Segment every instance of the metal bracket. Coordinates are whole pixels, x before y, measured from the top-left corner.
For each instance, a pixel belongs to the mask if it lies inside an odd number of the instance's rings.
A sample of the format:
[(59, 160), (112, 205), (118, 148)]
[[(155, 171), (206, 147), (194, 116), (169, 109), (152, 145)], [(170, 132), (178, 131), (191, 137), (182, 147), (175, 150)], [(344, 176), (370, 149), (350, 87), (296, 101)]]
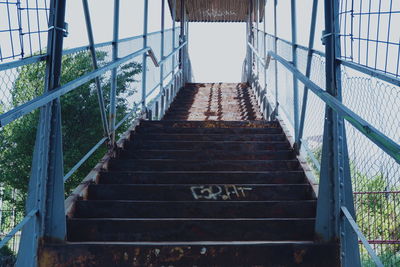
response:
[(150, 57), (152, 60), (153, 64), (157, 67), (159, 67), (159, 64), (154, 53), (152, 49), (148, 50), (148, 51), (146, 55)]
[(68, 30), (68, 23), (65, 22), (64, 24), (64, 28), (57, 27), (53, 26), (49, 27), (48, 30), (49, 31), (53, 29), (58, 30), (63, 32), (63, 36), (66, 37), (67, 37), (69, 33)]
[(336, 33), (326, 33), (326, 30), (323, 30), (322, 32), (321, 41), (323, 45), (326, 45), (326, 40), (329, 36), (338, 34)]

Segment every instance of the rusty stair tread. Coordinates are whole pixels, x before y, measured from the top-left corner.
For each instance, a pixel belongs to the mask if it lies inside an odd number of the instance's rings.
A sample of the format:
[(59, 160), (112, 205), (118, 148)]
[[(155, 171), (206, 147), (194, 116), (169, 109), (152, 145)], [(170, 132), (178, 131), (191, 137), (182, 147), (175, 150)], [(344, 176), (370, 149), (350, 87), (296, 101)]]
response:
[(206, 134), (210, 133), (215, 134), (225, 134), (229, 133), (234, 134), (256, 134), (254, 133), (263, 134), (278, 133), (282, 133), (282, 128), (244, 128), (246, 127), (241, 128), (237, 127), (227, 128), (189, 128), (167, 127), (162, 128), (160, 127), (141, 127), (139, 126), (136, 130), (137, 133), (172, 133), (176, 134), (182, 133), (186, 134), (189, 133)]
[[(200, 201), (211, 200), (217, 201), (224, 200), (228, 201), (233, 200), (310, 200), (314, 198), (310, 185), (304, 184), (253, 184), (235, 185), (229, 184), (225, 185), (217, 184), (210, 185), (196, 184), (140, 184), (91, 184), (88, 189), (88, 193), (89, 199), (95, 199), (112, 200), (116, 199), (120, 200), (124, 199), (129, 200), (196, 200)], [(209, 199), (211, 193), (214, 199)]]
[(207, 151), (198, 149), (198, 150), (190, 149), (192, 150), (170, 150), (142, 149), (133, 151), (125, 149), (120, 149), (119, 154), (120, 158), (129, 159), (172, 159), (183, 160), (187, 159), (206, 160), (275, 160), (294, 159), (296, 155), (292, 150), (255, 151), (253, 152), (247, 151), (239, 153), (235, 151), (225, 150), (207, 150)]
[(316, 244), (310, 241), (233, 241), (227, 242), (223, 241), (191, 242), (76, 242), (72, 243), (48, 245), (43, 248), (50, 266), (57, 266), (61, 267), (72, 266), (169, 266), (196, 266), (200, 267), (221, 266), (227, 267), (238, 266), (279, 267), (291, 266), (314, 267), (329, 267), (338, 266), (337, 251), (337, 245), (332, 243), (326, 244)]
[(67, 240), (66, 244), (45, 246), (43, 251), (53, 256), (47, 259), (66, 263), (61, 267), (78, 265), (85, 266), (255, 266), (263, 267), (304, 266), (338, 266), (338, 243), (319, 244), (314, 241), (314, 234), (316, 210), (316, 196), (292, 147), (278, 121), (263, 121), (254, 92), (245, 84), (189, 84), (179, 92), (163, 119), (159, 121), (142, 121), (124, 142), (115, 157), (110, 159), (99, 172), (95, 183), (89, 184), (86, 193), (75, 202), (74, 211), (67, 220)]
[(194, 172), (178, 171), (160, 171), (158, 172), (154, 171), (103, 171), (99, 173), (98, 183), (111, 184), (129, 184), (133, 183), (138, 184), (143, 184), (170, 183), (174, 184), (187, 183), (191, 184), (195, 183), (214, 184), (222, 184), (235, 183), (239, 184), (248, 183), (257, 184), (261, 183), (266, 184), (282, 184), (287, 183), (291, 184), (306, 183), (304, 172), (300, 170), (292, 171), (249, 172), (239, 171), (215, 171), (211, 172), (201, 171)]
[(81, 219), (75, 218), (67, 220), (68, 234), (68, 240), (73, 241), (108, 241), (112, 240), (127, 241), (207, 241), (221, 241), (238, 240), (247, 241), (280, 240), (313, 240), (315, 218), (299, 218), (249, 219), (184, 219), (176, 218), (172, 219), (166, 218), (142, 219), (120, 218), (107, 218)]
[(212, 171), (217, 170), (240, 170), (244, 171), (251, 170), (255, 171), (282, 170), (296, 170), (300, 168), (299, 162), (296, 160), (242, 160), (188, 160), (164, 159), (119, 159), (117, 160), (110, 160), (108, 167), (109, 170), (177, 170), (187, 171), (206, 170)]
[(241, 135), (231, 134), (211, 134), (213, 133), (199, 134), (192, 133), (186, 134), (175, 134), (171, 133), (167, 134), (163, 133), (164, 134), (136, 134), (131, 136), (131, 140), (138, 139), (143, 141), (148, 140), (176, 140), (195, 141), (199, 140), (206, 141), (228, 141), (226, 140), (235, 141), (282, 141), (286, 140), (286, 136), (282, 133), (268, 134), (245, 134)]
[(136, 201), (116, 200), (112, 201), (100, 200), (87, 200), (76, 202), (75, 218), (94, 218), (107, 217), (120, 218), (124, 217), (135, 218), (212, 218), (217, 216), (220, 218), (310, 218), (315, 217), (316, 200), (290, 201), (223, 201), (219, 202), (211, 201)]

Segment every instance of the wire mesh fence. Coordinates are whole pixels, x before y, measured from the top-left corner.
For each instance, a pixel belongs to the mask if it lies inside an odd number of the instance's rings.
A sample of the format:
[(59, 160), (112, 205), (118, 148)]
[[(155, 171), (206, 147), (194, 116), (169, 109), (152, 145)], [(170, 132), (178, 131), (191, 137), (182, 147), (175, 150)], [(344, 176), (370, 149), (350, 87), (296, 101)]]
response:
[[(347, 138), (356, 212), (357, 216), (356, 220), (361, 230), (386, 266), (398, 266), (400, 262), (400, 200), (400, 167), (398, 163), (346, 121)], [(342, 66), (342, 80), (343, 102), (350, 109), (396, 142), (400, 142), (400, 119), (398, 115), (400, 111), (400, 88), (377, 79), (348, 68)], [(319, 178), (321, 159), (325, 103), (317, 96), (309, 90), (305, 118), (304, 131), (302, 139), (302, 150), (314, 172), (317, 179)], [(277, 96), (280, 114), (293, 133), (293, 121), (294, 117), (293, 106), (293, 84), (291, 72), (279, 63), (276, 70), (275, 65), (276, 61), (272, 61), (269, 66), (267, 77), (267, 93), (272, 106)], [(312, 55), (310, 80), (323, 89), (325, 88), (325, 59), (323, 53), (317, 52)], [(290, 42), (279, 39), (277, 43), (277, 54), (289, 61), (293, 60)], [(308, 51), (300, 45), (297, 50), (298, 69), (305, 75)], [(361, 243), (360, 248), (363, 266), (376, 266)], [(274, 50), (275, 40), (273, 36), (267, 35), (267, 50)], [(299, 82), (299, 103), (300, 111), (303, 103), (304, 85)], [(275, 78), (275, 71), (278, 71), (277, 80)]]
[(342, 58), (353, 62), (397, 76), (399, 76), (400, 44), (400, 30), (397, 26), (400, 22), (400, 2), (391, 0), (384, 1), (380, 0), (347, 0), (345, 1), (340, 1), (339, 16)]
[(0, 1), (0, 17), (2, 18), (0, 21), (0, 62), (4, 62), (40, 54), (46, 53), (48, 25), (50, 8), (49, 4), (50, 0), (7, 0), (5, 1)]
[[(0, 129), (0, 234), (1, 238), (18, 224), (25, 215), (24, 206), (29, 178), (39, 114), (38, 109), (1, 128)], [(95, 78), (60, 97), (62, 112), (64, 163), (64, 170), (67, 174), (104, 136), (98, 99), (98, 90)], [(45, 81), (46, 63), (41, 57), (32, 61), (24, 59), (22, 61), (3, 64), (0, 69), (0, 115), (43, 94)], [(137, 108), (142, 99), (142, 56), (140, 55), (118, 66), (117, 71), (117, 95), (116, 122), (118, 127), (117, 136), (125, 131), (140, 112)], [(63, 51), (61, 83), (63, 85), (93, 71), (92, 56), (87, 46)], [(80, 182), (104, 154), (107, 148), (103, 145), (85, 162), (78, 166), (77, 171), (68, 177), (65, 186), (67, 196)], [(150, 58), (146, 57), (148, 62), (146, 94), (148, 103), (160, 92), (160, 68), (155, 68)], [(143, 48), (143, 35), (120, 40), (118, 44), (118, 57), (122, 58)], [(99, 68), (112, 62), (112, 42), (95, 45), (97, 61)], [(104, 104), (107, 115), (110, 105), (111, 71), (107, 71), (99, 77), (102, 92), (104, 96)], [(18, 249), (20, 232), (7, 243), (8, 255), (0, 254), (0, 262), (2, 266), (7, 262), (13, 262)], [(161, 60), (161, 32), (149, 33), (148, 44), (153, 50), (158, 60)], [(179, 58), (177, 53), (163, 64), (163, 83), (167, 84), (172, 78), (172, 60), (178, 66)], [(172, 29), (165, 31), (165, 45), (164, 57), (173, 52), (172, 37)], [(175, 47), (179, 46), (179, 28), (175, 28)]]
[[(347, 134), (351, 171), (353, 181), (354, 199), (357, 212), (357, 222), (372, 246), (387, 266), (398, 266), (400, 262), (400, 223), (398, 219), (400, 215), (400, 167), (398, 163), (348, 123), (346, 123)], [(400, 88), (375, 79), (343, 67), (342, 71), (343, 89), (343, 103), (394, 141), (400, 142), (400, 119), (398, 115), (400, 110)], [(362, 249), (363, 262), (368, 266), (374, 266), (372, 261), (368, 261), (368, 254)]]

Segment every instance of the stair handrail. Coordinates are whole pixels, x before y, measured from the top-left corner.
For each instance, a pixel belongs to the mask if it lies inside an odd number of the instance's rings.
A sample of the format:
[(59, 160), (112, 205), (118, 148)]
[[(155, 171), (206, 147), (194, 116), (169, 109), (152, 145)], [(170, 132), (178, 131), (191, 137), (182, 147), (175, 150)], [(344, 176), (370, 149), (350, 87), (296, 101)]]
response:
[[(187, 45), (187, 40), (172, 51), (169, 55), (158, 61), (151, 46), (145, 47), (113, 61), (57, 88), (53, 91), (49, 91), (6, 112), (0, 115), (0, 128), (5, 126), (38, 108), (44, 106), (54, 100), (76, 89), (80, 86), (123, 64), (136, 57), (145, 54), (151, 58), (154, 66), (161, 67), (170, 58), (178, 53), (181, 49)], [(30, 211), (27, 215), (22, 218), (21, 222), (8, 232), (0, 242), (0, 248), (6, 245), (8, 241), (28, 223), (31, 219), (37, 215), (38, 211), (37, 208)], [(63, 176), (64, 184), (80, 166), (103, 144), (108, 140), (108, 137), (103, 137)], [(36, 56), (9, 63), (0, 64), (0, 70), (18, 67), (34, 63), (45, 60), (47, 56)], [(140, 104), (135, 104), (131, 110), (116, 124), (115, 131), (131, 116), (138, 111)], [(89, 46), (83, 46), (76, 48), (70, 49), (63, 51), (63, 55), (65, 55), (87, 50)], [(166, 86), (171, 86), (177, 77), (181, 77), (181, 70), (178, 70)], [(94, 46), (99, 47), (108, 45), (112, 42), (105, 42)], [(141, 37), (141, 35), (120, 40), (127, 41)], [(157, 34), (155, 32), (148, 35)]]
[[(249, 41), (248, 46), (256, 57), (256, 60), (263, 65), (264, 69), (268, 69), (270, 59), (272, 58), (280, 63), (288, 70), (320, 99), (352, 125), (360, 132), (386, 153), (398, 163), (400, 164), (400, 145), (384, 134), (347, 107), (341, 102), (313, 82), (306, 75), (302, 74), (300, 70), (290, 62), (271, 50), (267, 51), (267, 59), (262, 58)], [(351, 228), (356, 234), (376, 265), (380, 267), (384, 266), (375, 252), (370, 245), (368, 241), (362, 233), (351, 214), (345, 206), (340, 206), (340, 213), (347, 221), (350, 225)], [(357, 67), (348, 65), (355, 69), (367, 74), (375, 74), (375, 76), (384, 76), (383, 80), (387, 81), (393, 84), (397, 85), (397, 78), (391, 78), (386, 74), (373, 70), (367, 70), (370, 68), (361, 66)], [(319, 54), (323, 55), (325, 54), (319, 51)], [(293, 44), (287, 41), (291, 46)], [(353, 63), (350, 65), (358, 65)]]

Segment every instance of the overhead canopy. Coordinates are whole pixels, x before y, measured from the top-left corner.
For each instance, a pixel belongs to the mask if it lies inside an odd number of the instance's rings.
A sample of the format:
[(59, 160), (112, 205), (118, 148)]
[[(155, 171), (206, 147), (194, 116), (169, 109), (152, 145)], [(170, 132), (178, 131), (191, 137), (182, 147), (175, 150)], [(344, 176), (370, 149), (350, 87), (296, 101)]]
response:
[[(248, 18), (250, 0), (184, 0), (189, 22), (246, 22)], [(176, 21), (180, 21), (181, 7), (181, 0), (176, 0)], [(265, 0), (259, 0), (260, 10), (260, 22), (263, 18), (265, 4)], [(172, 14), (173, 6), (173, 0), (168, 0), (171, 12)], [(255, 11), (256, 0), (252, 3)]]

